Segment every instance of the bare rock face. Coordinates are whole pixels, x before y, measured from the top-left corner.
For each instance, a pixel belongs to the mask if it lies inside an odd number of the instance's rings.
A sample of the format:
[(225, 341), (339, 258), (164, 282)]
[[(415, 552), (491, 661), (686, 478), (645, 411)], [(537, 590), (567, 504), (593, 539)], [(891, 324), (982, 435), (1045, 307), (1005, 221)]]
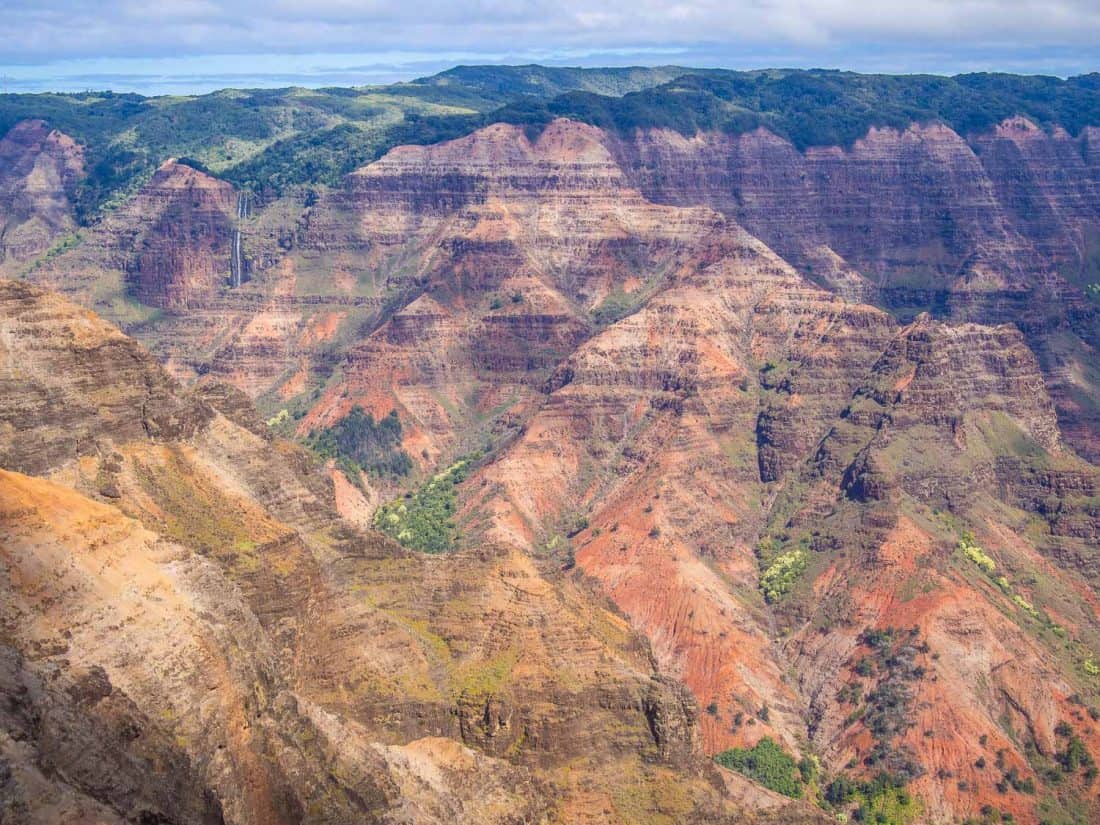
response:
[(519, 408), (535, 399), (540, 382), (590, 334), (595, 319), (628, 309), (692, 256), (700, 240), (722, 222), (718, 215), (707, 209), (671, 209), (650, 204), (626, 181), (595, 128), (559, 120), (532, 142), (519, 127), (497, 125), (453, 142), (429, 147), (402, 147), (349, 177), (342, 191), (313, 210), (303, 245), (353, 255), (408, 290), (413, 298), (349, 355), (346, 384), (323, 397), (306, 426), (341, 416), (355, 402), (380, 411), (396, 407), (419, 431), (423, 447), (433, 454), (452, 445), (454, 434), (470, 424), (455, 413), (473, 393), (479, 407), (494, 407), (510, 398)]
[[(745, 806), (721, 791), (722, 781), (697, 747), (695, 701), (681, 686), (655, 672), (647, 646), (622, 619), (572, 580), (551, 581), (518, 548), (489, 544), (447, 557), (421, 557), (340, 521), (331, 510), (332, 487), (299, 449), (262, 431), (237, 392), (206, 384), (187, 397), (140, 348), (111, 327), (56, 295), (22, 284), (4, 284), (2, 357), (4, 408), (43, 393), (54, 401), (26, 411), (33, 421), (8, 422), (0, 462), (38, 475), (0, 469), (0, 620), (4, 641), (0, 654), (0, 773), (5, 821), (156, 821), (176, 823), (541, 822), (601, 821), (658, 814), (671, 792), (686, 821), (743, 822)], [(772, 801), (776, 821), (822, 821), (808, 805)], [(171, 409), (180, 426), (149, 431), (137, 410)], [(55, 436), (61, 426), (82, 436), (80, 442)]]
[(4, 766), (0, 807), (7, 821), (22, 823), (95, 821), (113, 823), (151, 821), (216, 825), (224, 822), (221, 807), (181, 747), (123, 692), (116, 690), (102, 667), (72, 668), (29, 660), (7, 644), (0, 651), (0, 693), (4, 708), (0, 726), (0, 765)]
[(71, 200), (76, 185), (84, 174), (83, 151), (72, 139), (41, 121), (35, 120), (18, 123), (0, 141), (0, 273), (11, 273), (28, 264), (49, 249), (54, 241), (76, 229)]
[[(417, 448), (433, 455), (449, 442), (456, 403), (433, 377), (423, 382), (412, 373), (443, 376), (482, 406), (496, 407), (533, 375), (536, 384), (589, 334), (591, 323), (625, 312), (690, 254), (687, 249), (719, 213), (737, 221), (811, 280), (850, 300), (880, 305), (906, 321), (925, 310), (958, 320), (1019, 325), (1037, 355), (1071, 445), (1094, 456), (1098, 390), (1088, 367), (1098, 342), (1097, 311), (1081, 290), (1095, 278), (1097, 195), (1094, 136), (1044, 132), (1016, 118), (988, 133), (960, 136), (940, 124), (872, 130), (850, 148), (820, 147), (802, 151), (765, 130), (737, 136), (648, 131), (623, 140), (589, 126), (558, 121), (533, 141), (518, 126), (496, 125), (459, 140), (428, 147), (400, 147), (307, 204), (275, 204), (245, 222), (236, 218), (239, 194), (195, 171), (169, 163), (138, 198), (72, 252), (39, 268), (32, 277), (93, 306), (143, 341), (180, 378), (211, 374), (256, 395), (292, 399), (322, 386), (347, 351), (388, 320), (392, 336), (426, 341), (438, 328), (442, 345), (412, 358), (417, 369), (396, 378), (402, 393), (364, 385), (353, 393), (370, 407), (402, 409), (422, 422)], [(344, 414), (352, 400), (328, 395), (309, 424)], [(354, 355), (357, 363), (384, 363), (396, 354), (373, 340)], [(187, 308), (163, 317), (136, 317), (126, 293), (158, 307)], [(226, 288), (235, 265), (261, 281), (243, 290)], [(502, 392), (491, 393), (477, 376), (490, 376)], [(442, 313), (411, 303), (422, 295)]]
[(228, 283), (236, 266), (235, 232), (231, 217), (237, 207), (237, 194), (232, 186), (185, 165), (170, 161), (161, 167), (128, 208), (136, 220), (129, 228), (133, 234), (122, 243), (127, 286), (135, 298), (148, 305), (163, 308), (181, 308), (210, 299), (217, 290)]
[[(1100, 197), (1085, 149), (1087, 134), (1075, 139), (1063, 132), (1049, 135), (1023, 119), (1013, 119), (989, 133), (962, 137), (943, 125), (912, 126), (905, 130), (874, 128), (850, 148), (820, 147), (800, 153), (789, 143), (763, 130), (738, 136), (702, 135), (690, 139), (666, 132), (643, 133), (617, 150), (631, 179), (651, 198), (681, 204), (704, 203), (732, 216), (779, 253), (816, 272), (829, 249), (867, 278), (876, 300), (897, 309), (931, 303), (936, 294), (958, 290), (957, 278), (993, 268), (1010, 285), (1034, 291), (1046, 274), (1080, 270), (1087, 262), (1083, 246), (1087, 229), (1100, 217)], [(992, 306), (980, 320), (991, 321)]]
[[(841, 410), (838, 401), (852, 392), (892, 334), (893, 322), (886, 314), (865, 306), (853, 306), (807, 283), (765, 247), (733, 224), (713, 224), (662, 290), (637, 311), (592, 337), (557, 369), (546, 384), (548, 396), (506, 455), (483, 471), (484, 483), (496, 499), (492, 506), (475, 494), (474, 505), (493, 508), (498, 538), (537, 547), (548, 533), (584, 523), (575, 540), (576, 563), (597, 580), (653, 644), (661, 668), (685, 681), (708, 712), (699, 718), (707, 751), (752, 741), (769, 732), (795, 747), (798, 727), (796, 700), (783, 684), (782, 665), (768, 654), (766, 635), (748, 606), (733, 597), (722, 580), (753, 581), (752, 541), (760, 526), (756, 503), (766, 494), (762, 483), (783, 476), (792, 457), (812, 449), (825, 422)], [(754, 715), (771, 703), (770, 723), (740, 730), (729, 723), (736, 716)], [(758, 447), (754, 433), (765, 413), (775, 423)], [(739, 664), (746, 657), (756, 662), (750, 676)]]
[(704, 134), (689, 138), (663, 131), (640, 132), (633, 141), (617, 141), (615, 151), (629, 177), (650, 199), (681, 205), (705, 204), (730, 216), (817, 282), (849, 298), (875, 303), (908, 320), (921, 311), (983, 323), (1017, 323), (1038, 355), (1068, 437), (1085, 454), (1096, 457), (1095, 382), (1082, 377), (1082, 363), (1096, 357), (1098, 310), (1081, 290), (1096, 280), (1097, 223), (1100, 219), (1100, 192), (1090, 129), (1075, 138), (1060, 130), (1050, 134), (1017, 117), (986, 133), (961, 136), (942, 125), (912, 126), (905, 130), (873, 129), (850, 148), (814, 147), (801, 154), (790, 143), (763, 130), (737, 136)]
[(239, 231), (242, 196), (230, 184), (184, 164), (168, 159), (133, 198), (81, 233), (81, 242), (63, 256), (42, 261), (28, 275), (37, 282), (78, 298), (100, 310), (113, 311), (119, 319), (133, 321), (133, 305), (184, 314), (217, 301), (218, 296), (249, 280), (248, 248)]
[(63, 299), (26, 284), (0, 280), (0, 340), (5, 342), (4, 358), (0, 365), (0, 465), (28, 473), (41, 473), (57, 464), (61, 458), (96, 453), (99, 439), (124, 441), (142, 438), (169, 440), (190, 437), (213, 416), (211, 409), (200, 402), (181, 401), (177, 384), (163, 374), (159, 366), (139, 345), (88, 311), (79, 311)]
[(997, 495), (996, 468), (1000, 460), (1021, 450), (1022, 443), (1055, 459), (1083, 464), (1063, 446), (1052, 403), (1046, 393), (1038, 363), (1015, 326), (948, 325), (924, 315), (901, 330), (890, 342), (813, 456), (816, 474), (840, 473), (846, 494), (859, 501), (886, 501), (900, 488), (906, 494), (937, 507), (965, 512), (970, 499), (983, 493)]
[[(1062, 651), (1044, 640), (1046, 630), (1091, 612), (1077, 594), (1096, 585), (1088, 564), (1088, 518), (1076, 509), (1096, 481), (1096, 470), (1063, 447), (1035, 358), (1015, 328), (941, 324), (924, 316), (898, 332), (804, 467), (796, 487), (780, 495), (769, 530), (786, 552), (805, 553), (809, 569), (802, 596), (789, 597), (781, 613), (795, 631), (786, 647), (798, 664), (810, 709), (811, 735), (827, 757), (909, 775), (929, 817), (968, 815), (989, 804), (1028, 820), (1037, 816), (1029, 789), (1042, 781), (1034, 754), (1056, 752), (1058, 719), (1076, 719), (1075, 675), (1056, 664)], [(1037, 501), (1043, 489), (1063, 489), (1065, 526), (1083, 530), (1077, 539), (1062, 538), (1055, 518), (1033, 532), (1020, 526), (1046, 519)], [(982, 773), (991, 751), (1015, 784)], [(942, 521), (945, 512), (976, 527), (969, 537)], [(1036, 607), (1040, 589), (1063, 594)], [(1087, 725), (1081, 734), (1091, 740), (1097, 732)], [(855, 723), (852, 708), (864, 709)]]

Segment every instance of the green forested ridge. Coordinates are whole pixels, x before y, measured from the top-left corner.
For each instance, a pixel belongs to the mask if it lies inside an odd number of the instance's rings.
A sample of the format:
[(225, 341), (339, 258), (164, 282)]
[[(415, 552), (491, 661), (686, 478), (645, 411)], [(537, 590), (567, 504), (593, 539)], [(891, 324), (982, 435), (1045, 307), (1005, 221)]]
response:
[(23, 119), (41, 118), (86, 146), (89, 175), (75, 195), (80, 218), (86, 221), (138, 184), (165, 158), (185, 156), (215, 173), (261, 194), (277, 195), (298, 184), (336, 184), (342, 176), (402, 143), (427, 143), (457, 137), (493, 122), (517, 123), (536, 133), (555, 117), (568, 117), (627, 134), (637, 128), (662, 127), (688, 134), (704, 129), (738, 133), (763, 126), (791, 140), (800, 150), (813, 145), (849, 145), (874, 125), (903, 127), (913, 122), (942, 121), (964, 135), (1021, 113), (1047, 128), (1057, 124), (1076, 135), (1085, 125), (1100, 125), (1100, 73), (1070, 78), (994, 74), (890, 76), (819, 70), (774, 70), (743, 72), (672, 67), (609, 69), (471, 66), (392, 86), (324, 89), (225, 90), (206, 95), (153, 97), (105, 92), (0, 95), (0, 134)]

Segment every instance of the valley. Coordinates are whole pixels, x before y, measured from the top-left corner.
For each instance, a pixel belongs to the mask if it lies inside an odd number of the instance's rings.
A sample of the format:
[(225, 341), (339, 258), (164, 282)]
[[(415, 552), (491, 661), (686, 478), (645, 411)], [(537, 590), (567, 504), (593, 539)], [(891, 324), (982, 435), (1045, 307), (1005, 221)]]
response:
[[(1094, 75), (1056, 82), (1040, 106), (1023, 76), (894, 77), (840, 73), (463, 67), (412, 83), (354, 90), (229, 91), (185, 100), (104, 97), (79, 104), (104, 114), (95, 122), (56, 95), (32, 118), (33, 96), (0, 96), (0, 313), (0, 693), (0, 810), (14, 822), (977, 822), (1088, 823), (1100, 816), (1095, 760), (1100, 754), (1100, 360), (1100, 90)], [(186, 118), (214, 111), (222, 132), (198, 137)]]

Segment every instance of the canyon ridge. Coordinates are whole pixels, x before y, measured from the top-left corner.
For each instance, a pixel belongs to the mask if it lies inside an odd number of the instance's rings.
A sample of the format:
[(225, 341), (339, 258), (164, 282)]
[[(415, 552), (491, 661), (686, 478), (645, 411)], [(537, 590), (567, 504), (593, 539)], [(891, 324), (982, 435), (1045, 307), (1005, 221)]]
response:
[(349, 89), (232, 90), (172, 99), (105, 93), (0, 96), (0, 823), (827, 823), (1092, 823), (1100, 819), (1100, 76), (885, 76), (832, 72), (528, 67), (463, 67), (409, 83)]

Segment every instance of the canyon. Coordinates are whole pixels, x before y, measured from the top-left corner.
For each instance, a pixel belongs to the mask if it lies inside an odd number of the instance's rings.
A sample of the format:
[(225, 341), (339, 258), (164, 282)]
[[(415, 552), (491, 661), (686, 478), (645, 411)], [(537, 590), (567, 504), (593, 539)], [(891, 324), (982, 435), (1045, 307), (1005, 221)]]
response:
[[(260, 822), (825, 822), (847, 815), (887, 822), (1091, 822), (1100, 814), (1094, 759), (1100, 754), (1099, 504), (1100, 117), (1073, 131), (1017, 113), (966, 132), (939, 121), (872, 126), (848, 145), (804, 145), (767, 127), (679, 131), (657, 123), (624, 129), (559, 115), (532, 126), (504, 110), (458, 135), (398, 144), (334, 183), (251, 190), (187, 157), (165, 156), (93, 221), (80, 215), (89, 149), (42, 120), (21, 120), (0, 143), (0, 354), (0, 531), (4, 571), (0, 794), (11, 821)], [(375, 423), (395, 414), (407, 470), (372, 473), (317, 445), (362, 411)], [(751, 769), (727, 770), (724, 754), (763, 754), (762, 743), (792, 760), (784, 786)], [(411, 534), (451, 480), (438, 528), (451, 549), (429, 554), (410, 547)]]

